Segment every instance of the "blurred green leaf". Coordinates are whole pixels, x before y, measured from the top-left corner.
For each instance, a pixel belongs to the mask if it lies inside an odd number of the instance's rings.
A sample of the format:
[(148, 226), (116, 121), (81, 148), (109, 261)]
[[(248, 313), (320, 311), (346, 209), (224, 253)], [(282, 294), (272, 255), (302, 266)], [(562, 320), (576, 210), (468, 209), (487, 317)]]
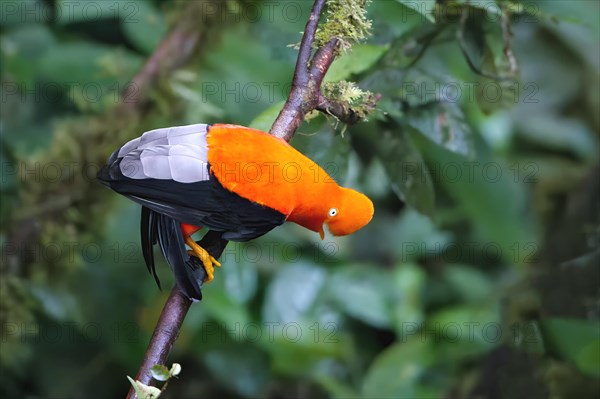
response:
[(451, 151), (462, 154), (466, 156), (472, 156), (473, 152), (472, 133), (465, 121), (462, 111), (457, 103), (441, 102), (430, 102), (417, 107), (412, 107), (406, 112), (402, 121), (415, 129), (420, 133), (434, 142)]
[(50, 80), (63, 85), (67, 88), (72, 88), (76, 93), (87, 87), (101, 88), (119, 83), (123, 84), (132, 77), (142, 64), (142, 59), (133, 53), (123, 49), (116, 50), (110, 47), (93, 43), (77, 42), (58, 45), (52, 51), (45, 54), (40, 61), (39, 67), (41, 75)]
[(360, 394), (346, 384), (334, 378), (326, 376), (321, 376), (316, 378), (318, 382), (328, 393), (332, 399), (344, 399), (361, 398)]
[(364, 379), (362, 386), (362, 397), (367, 398), (409, 398), (416, 397), (416, 390), (420, 379), (434, 363), (436, 355), (430, 340), (411, 339), (405, 342), (395, 344), (389, 347), (378, 355), (371, 365)]
[(365, 264), (366, 265), (349, 265), (335, 271), (331, 276), (326, 287), (326, 291), (340, 308), (350, 315), (366, 323), (379, 328), (386, 328), (391, 326), (391, 301), (388, 293), (393, 291), (388, 273)]
[(121, 18), (121, 25), (125, 34), (127, 35), (128, 39), (132, 41), (136, 47), (145, 53), (150, 54), (156, 47), (167, 31), (167, 26), (165, 18), (163, 14), (157, 10), (152, 2), (144, 1), (131, 1), (125, 4), (130, 8), (135, 9), (135, 13), (132, 12), (131, 17), (126, 17)]
[[(37, 63), (44, 54), (52, 50), (56, 44), (56, 40), (50, 29), (44, 25), (38, 24), (28, 24), (15, 27), (2, 36), (2, 40), (0, 48), (2, 56), (3, 66), (13, 79), (24, 87), (30, 90), (34, 88), (34, 82), (37, 70)], [(3, 89), (11, 92), (8, 81)]]
[(56, 320), (69, 321), (77, 321), (81, 320), (81, 310), (78, 302), (72, 292), (65, 291), (60, 287), (53, 287), (43, 284), (32, 283), (30, 287), (31, 295), (37, 299), (42, 306), (44, 312)]
[(600, 338), (594, 341), (589, 343), (586, 347), (582, 349), (576, 358), (575, 363), (581, 371), (591, 376), (596, 377), (600, 374), (600, 363), (599, 359), (600, 349)]
[[(203, 356), (203, 360), (213, 376), (224, 386), (245, 397), (250, 398), (260, 397), (269, 376), (269, 364), (265, 353), (256, 347), (251, 345), (234, 344), (218, 350), (213, 350), (206, 352)], [(267, 339), (265, 336), (260, 339)]]
[(432, 215), (434, 208), (434, 192), (432, 182), (421, 155), (403, 130), (399, 127), (394, 131), (385, 131), (380, 140), (378, 155), (384, 166), (389, 179), (392, 183), (392, 188), (399, 198), (422, 213), (428, 215)]
[[(228, 326), (240, 325), (244, 325), (250, 322), (251, 318), (248, 310), (244, 305), (244, 304), (234, 300), (222, 287), (218, 287), (216, 284), (212, 287), (203, 289), (204, 295), (209, 295), (211, 299), (204, 304), (204, 307), (214, 319)], [(233, 338), (240, 338), (237, 335)]]
[(409, 0), (396, 0), (403, 5), (413, 10), (425, 18), (430, 22), (435, 22), (433, 14), (434, 8), (435, 10), (436, 0), (419, 0), (415, 1)]
[(356, 75), (366, 71), (374, 65), (385, 53), (388, 49), (388, 46), (383, 46), (367, 44), (360, 44), (353, 47), (351, 51), (336, 59), (327, 73), (325, 80), (333, 82), (346, 79), (353, 75)]
[[(206, 102), (223, 110), (228, 122), (247, 125), (267, 108), (288, 97), (290, 84), (290, 77), (293, 72), (294, 64), (283, 62), (280, 57), (275, 57), (270, 52), (271, 46), (270, 41), (238, 40), (242, 37), (249, 37), (249, 27), (243, 24), (228, 26), (219, 40), (219, 46), (211, 52), (211, 56), (204, 59), (197, 90), (202, 94), (203, 107)], [(265, 115), (260, 127), (266, 131), (270, 130), (270, 123), (265, 121), (269, 115)], [(272, 113), (278, 112), (280, 108)]]
[(463, 359), (480, 355), (489, 351), (505, 341), (507, 332), (500, 323), (499, 314), (495, 303), (481, 303), (474, 305), (463, 305), (452, 307), (448, 307), (431, 315), (421, 333), (424, 338), (436, 342), (436, 352), (449, 364), (454, 364)]
[(494, 293), (492, 281), (485, 273), (472, 267), (460, 265), (447, 265), (443, 272), (443, 278), (449, 285), (457, 296), (467, 302), (477, 302), (493, 298), (490, 296)]
[(118, 2), (87, 0), (70, 1), (68, 0), (57, 0), (56, 5), (56, 22), (60, 25), (64, 25), (85, 22), (89, 22), (104, 21), (110, 19), (128, 19), (135, 20), (139, 10), (138, 1)]
[(52, 12), (49, 6), (44, 1), (38, 0), (14, 0), (16, 1), (4, 2), (3, 4), (2, 11), (0, 14), (0, 26), (5, 27), (9, 27), (27, 24), (44, 22), (48, 22), (52, 21)]
[(325, 357), (342, 358), (346, 356), (349, 350), (347, 339), (341, 334), (332, 309), (321, 305), (326, 291), (326, 274), (324, 270), (316, 266), (301, 261), (281, 268), (267, 288), (262, 311), (262, 320), (264, 325), (270, 326), (273, 334), (269, 340), (260, 340), (258, 344), (271, 354), (274, 368), (280, 372), (303, 375), (315, 373), (315, 366)]
[(262, 311), (262, 320), (268, 322), (301, 322), (305, 317), (314, 307), (320, 292), (324, 287), (326, 280), (326, 272), (320, 267), (303, 262), (282, 266), (267, 287), (266, 294)]
[(598, 136), (593, 134), (589, 127), (584, 124), (581, 120), (568, 119), (546, 114), (542, 115), (533, 115), (525, 120), (519, 121), (519, 129), (518, 136), (535, 145), (553, 151), (566, 152), (584, 160), (592, 160), (597, 156)]
[(302, 152), (324, 169), (327, 174), (339, 184), (346, 185), (346, 179), (348, 176), (351, 150), (350, 139), (341, 135), (335, 134), (327, 127), (318, 130), (316, 134), (298, 134), (293, 143), (295, 147), (303, 150)]
[(221, 259), (223, 266), (219, 271), (224, 282), (223, 289), (232, 300), (241, 303), (247, 303), (256, 293), (258, 286), (258, 273), (255, 264), (246, 260), (237, 253), (228, 253), (229, 249), (226, 249)]
[(533, 226), (532, 215), (526, 212), (527, 207), (523, 177), (502, 162), (481, 156), (476, 162), (446, 150), (428, 141), (421, 141), (422, 147), (432, 171), (436, 176), (438, 182), (457, 203), (458, 209), (470, 220), (481, 235), (475, 244), (480, 247), (489, 249), (509, 262), (519, 265), (533, 262), (533, 251), (538, 247)]
[(11, 215), (11, 211), (17, 202), (18, 196), (18, 191), (17, 178), (18, 174), (17, 163), (13, 155), (11, 150), (4, 141), (4, 132), (0, 136), (0, 193), (2, 197), (2, 201), (0, 203), (0, 218), (3, 222), (9, 220), (9, 216)]
[[(389, 42), (390, 38), (402, 35), (411, 30), (416, 26), (425, 25), (422, 23), (426, 21), (426, 25), (432, 25), (429, 19), (424, 19), (422, 15), (399, 1), (375, 1), (370, 4), (369, 9), (369, 13), (374, 21), (378, 21), (374, 25), (373, 42)], [(398, 23), (400, 21), (403, 23)]]
[(433, 223), (429, 217), (418, 212), (413, 209), (407, 208), (402, 213), (397, 223), (388, 234), (393, 243), (397, 244), (400, 239), (403, 245), (396, 245), (395, 252), (399, 259), (403, 262), (415, 261), (422, 257), (429, 255), (438, 255), (446, 246), (453, 236), (447, 231), (442, 231)]
[(394, 299), (392, 310), (393, 327), (400, 340), (404, 342), (407, 338), (405, 335), (409, 328), (421, 324), (425, 317), (425, 311), (423, 301), (423, 292), (427, 278), (423, 269), (414, 264), (405, 263), (395, 267), (392, 278), (393, 286), (390, 292)]
[(432, 45), (434, 41), (444, 29), (438, 25), (418, 23), (405, 31), (398, 37), (394, 40), (390, 49), (386, 54), (384, 64), (395, 67), (399, 69), (404, 68), (408, 68), (416, 63), (424, 55), (427, 48)]
[(312, 378), (318, 378), (323, 374), (318, 365), (333, 359), (341, 360), (349, 358), (352, 349), (348, 337), (338, 330), (338, 325), (334, 323), (322, 325), (318, 323), (308, 324), (290, 322), (274, 326), (274, 340), (263, 340), (259, 341), (260, 346), (268, 352), (272, 361), (271, 365), (276, 372), (299, 376), (308, 376)]
[(594, 377), (600, 376), (600, 326), (597, 321), (589, 321), (578, 319), (554, 318), (550, 319), (540, 320), (540, 326), (547, 348), (550, 353), (561, 357), (574, 363), (581, 372)]

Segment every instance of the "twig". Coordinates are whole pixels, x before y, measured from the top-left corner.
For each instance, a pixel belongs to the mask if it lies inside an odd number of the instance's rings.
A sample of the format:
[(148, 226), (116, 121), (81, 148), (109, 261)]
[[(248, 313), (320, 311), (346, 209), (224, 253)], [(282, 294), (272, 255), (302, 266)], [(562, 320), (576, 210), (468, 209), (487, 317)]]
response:
[[(150, 370), (155, 364), (164, 364), (175, 341), (179, 333), (180, 328), (191, 305), (192, 301), (182, 294), (177, 285), (175, 285), (172, 290), (164, 306), (151, 339), (140, 368), (135, 379), (146, 385), (150, 385), (152, 378)], [(127, 395), (126, 399), (135, 399), (136, 395), (132, 386)]]
[(270, 134), (288, 141), (292, 138), (294, 133), (300, 125), (307, 113), (315, 109), (321, 82), (326, 72), (334, 59), (333, 53), (337, 42), (336, 38), (327, 44), (331, 54), (320, 62), (319, 67), (314, 66), (309, 69), (309, 64), (311, 59), (312, 49), (319, 20), (325, 0), (316, 0), (314, 4), (303, 34), (294, 73), (290, 94), (287, 100), (270, 130)]
[(456, 32), (456, 39), (460, 49), (468, 65), (472, 72), (478, 75), (488, 79), (499, 81), (505, 81), (513, 79), (510, 77), (501, 76), (487, 73), (477, 66), (473, 60), (472, 60), (466, 45), (464, 37), (464, 33), (466, 22), (468, 18), (469, 13), (466, 8), (463, 9), (459, 23), (459, 26)]
[(343, 104), (328, 98), (321, 91), (321, 86), (324, 78), (339, 51), (341, 43), (339, 39), (335, 37), (331, 38), (327, 43), (318, 48), (311, 59), (312, 50), (319, 19), (325, 0), (316, 0), (313, 6), (310, 17), (306, 25), (299, 49), (299, 53), (292, 82), (292, 87), (288, 98), (270, 130), (273, 135), (289, 142), (307, 114), (312, 111), (317, 110), (333, 116), (344, 123), (353, 124), (364, 118), (364, 111), (373, 109), (378, 96), (373, 97), (373, 103), (366, 104), (362, 115), (347, 104)]

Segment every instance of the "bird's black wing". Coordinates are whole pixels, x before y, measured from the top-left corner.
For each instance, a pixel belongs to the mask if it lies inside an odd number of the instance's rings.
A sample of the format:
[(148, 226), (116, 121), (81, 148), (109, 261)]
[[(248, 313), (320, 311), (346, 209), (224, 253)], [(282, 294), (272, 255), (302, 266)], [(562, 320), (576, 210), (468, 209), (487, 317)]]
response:
[[(200, 289), (205, 272), (198, 259), (187, 255), (180, 223), (206, 227), (211, 230), (201, 242), (215, 251), (222, 252), (228, 240), (245, 241), (261, 236), (285, 221), (286, 216), (275, 210), (251, 201), (225, 189), (211, 173), (206, 157), (206, 125), (191, 125), (182, 127), (159, 129), (148, 132), (124, 145), (112, 154), (107, 163), (96, 176), (102, 184), (142, 205), (141, 231), (142, 249), (146, 264), (158, 283), (152, 250), (153, 245), (158, 242), (165, 257), (173, 270), (179, 285), (191, 298), (201, 299)], [(215, 253), (206, 248), (216, 259)]]
[(123, 176), (118, 167), (118, 159), (115, 165), (102, 168), (97, 177), (100, 181), (115, 191), (160, 214), (168, 216), (182, 223), (198, 226), (205, 226), (212, 230), (223, 232), (223, 239), (235, 241), (247, 241), (263, 235), (285, 222), (286, 216), (276, 210), (251, 201), (225, 189), (212, 174), (208, 180), (191, 183), (182, 183), (170, 180), (148, 179), (133, 179)]

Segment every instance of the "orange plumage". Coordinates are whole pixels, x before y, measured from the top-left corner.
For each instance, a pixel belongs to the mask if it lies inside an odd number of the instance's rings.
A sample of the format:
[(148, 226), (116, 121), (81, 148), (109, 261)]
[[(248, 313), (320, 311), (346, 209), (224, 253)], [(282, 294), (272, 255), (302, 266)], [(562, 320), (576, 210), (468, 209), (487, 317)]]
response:
[(341, 187), (319, 166), (283, 140), (258, 130), (232, 125), (212, 125), (207, 136), (208, 159), (212, 172), (223, 187), (251, 201), (273, 208), (285, 215), (287, 219), (324, 236), (323, 225), (325, 224), (333, 235), (345, 235), (353, 233), (364, 226), (371, 220), (374, 210), (372, 202), (364, 195), (354, 190)]
[[(116, 150), (97, 176), (102, 183), (142, 205), (141, 229), (143, 254), (148, 267), (156, 277), (152, 247), (158, 242), (183, 291), (192, 299), (200, 299), (202, 282), (213, 280), (214, 266), (221, 266), (216, 259), (230, 240), (245, 241), (261, 236), (286, 221), (294, 222), (324, 236), (324, 226), (334, 235), (351, 234), (364, 226), (371, 220), (374, 210), (372, 202), (364, 195), (351, 189), (340, 187), (322, 168), (284, 141), (261, 131), (240, 126), (219, 124), (215, 125), (198, 124), (158, 129), (147, 132)], [(203, 226), (209, 229), (202, 242), (210, 249), (210, 253), (190, 237)], [(187, 253), (186, 244), (191, 250), (192, 257)], [(204, 265), (204, 274), (198, 265)]]

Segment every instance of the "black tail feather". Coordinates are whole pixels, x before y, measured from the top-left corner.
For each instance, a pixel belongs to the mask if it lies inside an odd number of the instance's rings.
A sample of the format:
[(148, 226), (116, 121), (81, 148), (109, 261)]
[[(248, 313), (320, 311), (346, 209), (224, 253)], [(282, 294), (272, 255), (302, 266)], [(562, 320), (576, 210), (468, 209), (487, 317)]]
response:
[(140, 231), (142, 250), (143, 256), (149, 272), (152, 274), (160, 290), (162, 290), (161, 284), (157, 274), (154, 260), (153, 247), (157, 242), (157, 221), (154, 212), (143, 206), (141, 208), (141, 218)]
[[(165, 258), (173, 271), (177, 283), (183, 292), (190, 298), (194, 300), (202, 300), (201, 288), (206, 277), (206, 272), (201, 262), (197, 257), (188, 255), (185, 245), (183, 233), (179, 222), (165, 215), (160, 214), (142, 206), (141, 223), (141, 239), (143, 256), (148, 269), (153, 275), (160, 289), (160, 281), (157, 275), (152, 250), (154, 245), (158, 243)], [(216, 258), (220, 257), (228, 242), (222, 238), (223, 232), (209, 231), (198, 243)]]

